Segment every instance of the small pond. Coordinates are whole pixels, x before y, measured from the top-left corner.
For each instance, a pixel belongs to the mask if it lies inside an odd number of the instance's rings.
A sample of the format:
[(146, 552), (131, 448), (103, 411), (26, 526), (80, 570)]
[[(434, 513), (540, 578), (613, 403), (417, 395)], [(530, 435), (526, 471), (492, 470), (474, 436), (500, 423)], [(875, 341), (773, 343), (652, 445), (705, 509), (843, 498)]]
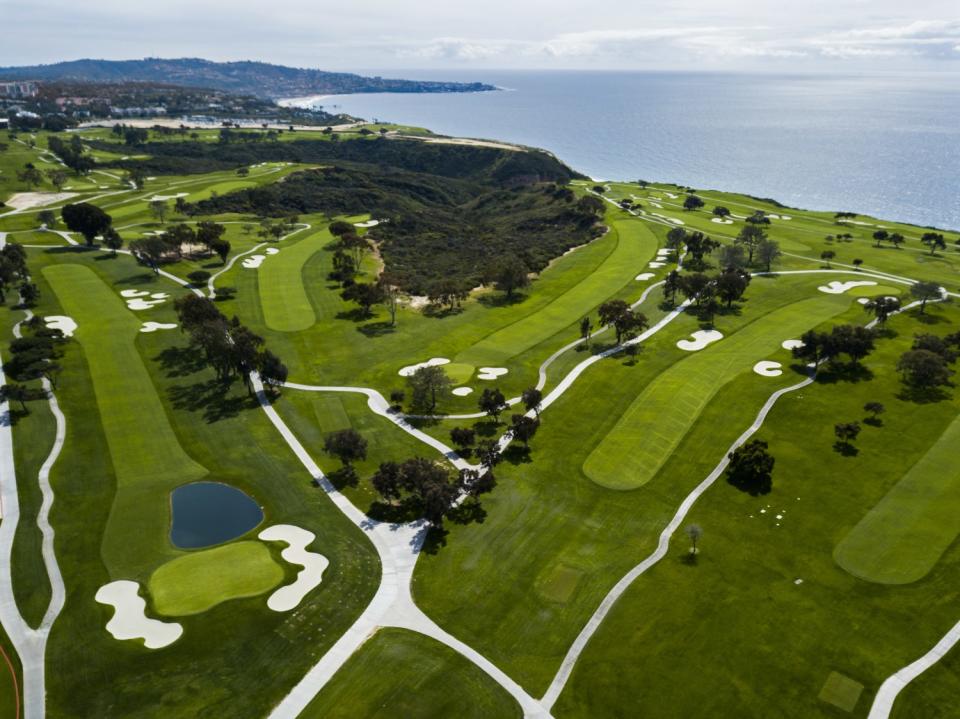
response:
[(171, 540), (174, 545), (183, 549), (196, 549), (220, 544), (240, 536), (257, 526), (263, 519), (263, 511), (251, 497), (237, 488), (218, 482), (195, 482), (178, 487), (171, 494), (172, 517)]

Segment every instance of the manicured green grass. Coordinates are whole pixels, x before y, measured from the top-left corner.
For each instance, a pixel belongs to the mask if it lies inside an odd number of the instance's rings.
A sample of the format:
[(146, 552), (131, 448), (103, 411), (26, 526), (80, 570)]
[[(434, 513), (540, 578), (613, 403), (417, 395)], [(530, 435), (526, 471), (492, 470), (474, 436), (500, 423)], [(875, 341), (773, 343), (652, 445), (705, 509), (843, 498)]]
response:
[(752, 372), (753, 365), (777, 350), (783, 340), (793, 338), (845, 310), (850, 301), (834, 295), (821, 295), (804, 300), (762, 316), (736, 332), (680, 359), (648, 385), (634, 401), (613, 429), (585, 460), (583, 472), (600, 486), (620, 490), (636, 489), (652, 479), (676, 449), (705, 406), (720, 388), (739, 375), (752, 376), (760, 383), (766, 379)]
[[(77, 322), (76, 339), (83, 348), (90, 364), (96, 396), (118, 482), (118, 491), (103, 542), (103, 556), (115, 578), (127, 578), (138, 573), (145, 562), (155, 561), (169, 551), (168, 533), (169, 511), (164, 497), (172, 487), (206, 476), (207, 470), (185, 453), (170, 423), (135, 345), (141, 323), (125, 305), (116, 291), (111, 289), (88, 267), (64, 264), (44, 268), (43, 274), (52, 287), (65, 313)], [(135, 531), (142, 540), (134, 545), (124, 539)]]
[(522, 713), (514, 699), (481, 670), (453, 650), (427, 637), (403, 629), (385, 628), (378, 631), (339, 671), (302, 713), (305, 719), (326, 719), (363, 717), (367, 719), (409, 719), (441, 717), (475, 718), (479, 719), (519, 717)]
[(152, 574), (147, 585), (154, 609), (160, 614), (168, 616), (180, 616), (201, 613), (220, 603), (237, 598), (258, 596), (280, 584), (284, 577), (284, 570), (273, 558), (269, 549), (264, 543), (256, 541), (241, 541), (181, 556), (161, 566)]
[[(854, 713), (864, 717), (882, 680), (923, 654), (956, 622), (957, 589), (953, 580), (960, 565), (960, 547), (954, 542), (925, 577), (905, 587), (872, 585), (847, 573), (834, 562), (834, 546), (862, 519), (865, 510), (882, 501), (955, 420), (960, 400), (953, 391), (940, 402), (916, 403), (904, 397), (895, 365), (897, 357), (911, 344), (913, 333), (932, 329), (913, 314), (889, 320), (890, 337), (882, 337), (853, 382), (825, 371), (814, 385), (781, 398), (757, 436), (769, 442), (775, 461), (772, 493), (755, 498), (731, 488), (722, 478), (698, 501), (683, 525), (697, 523), (704, 529), (696, 565), (685, 561), (689, 541), (679, 533), (666, 557), (636, 581), (615, 606), (584, 652), (554, 710), (557, 716), (583, 717), (604, 716), (636, 701), (653, 708), (650, 716), (762, 716), (779, 713), (789, 716), (840, 716), (819, 694), (834, 671), (865, 686)], [(960, 684), (957, 675), (946, 670), (920, 692), (906, 691), (902, 716), (950, 716)], [(887, 407), (882, 426), (864, 425), (853, 455), (833, 451), (833, 424), (862, 419), (867, 401), (879, 401)], [(939, 334), (954, 331), (960, 321), (956, 308), (940, 308), (934, 330)], [(622, 668), (628, 666), (645, 666), (643, 683)], [(723, 657), (704, 672), (702, 657)], [(722, 413), (710, 429), (720, 431)]]
[(271, 329), (283, 332), (295, 332), (310, 328), (317, 321), (304, 284), (303, 267), (312, 256), (333, 240), (328, 231), (310, 230), (303, 238), (284, 245), (278, 254), (268, 257), (257, 270), (260, 301), (265, 322)]
[(472, 365), (464, 363), (455, 362), (441, 366), (444, 372), (450, 378), (454, 385), (461, 385), (467, 383), (473, 376), (476, 368)]
[(548, 304), (493, 333), (458, 354), (456, 360), (479, 366), (499, 366), (526, 350), (546, 340), (590, 312), (608, 297), (613, 289), (618, 288), (629, 282), (646, 267), (646, 262), (653, 257), (657, 248), (657, 238), (642, 222), (627, 219), (614, 222), (610, 233), (616, 233), (617, 241), (616, 248), (605, 261), (584, 280), (552, 298)]
[[(200, 716), (263, 717), (355, 620), (372, 596), (380, 573), (376, 556), (364, 535), (345, 519), (325, 495), (310, 485), (310, 477), (239, 382), (227, 389), (194, 362), (181, 332), (169, 331), (137, 336), (138, 356), (182, 447), (201, 465), (214, 468), (217, 477), (245, 491), (263, 507), (268, 522), (296, 524), (314, 533), (330, 563), (321, 586), (309, 593), (295, 612), (272, 612), (264, 606), (264, 597), (240, 598), (214, 606), (201, 614), (178, 617), (185, 635), (162, 651), (145, 650), (139, 643), (116, 641), (104, 628), (113, 611), (92, 600), (98, 588), (113, 578), (101, 559), (102, 546), (117, 483), (109, 445), (83, 341), (68, 345), (58, 395), (67, 419), (67, 441), (52, 476), (56, 498), (51, 519), (57, 533), (56, 548), (67, 589), (68, 603), (54, 626), (47, 649), (48, 714), (56, 716)], [(81, 263), (112, 286), (177, 291), (173, 284), (136, 266), (128, 257), (97, 261), (97, 253), (31, 251), (31, 264), (42, 293), (38, 313), (63, 313), (41, 268), (60, 263)], [(159, 556), (135, 523), (122, 534), (131, 554), (144, 559), (132, 577), (145, 583), (156, 566), (183, 553), (168, 546)], [(169, 302), (144, 314), (159, 321), (175, 319)], [(159, 491), (156, 505), (165, 513), (169, 496)]]
[(960, 447), (960, 418), (954, 420), (936, 442), (886, 495), (853, 529), (837, 546), (834, 556), (839, 565), (855, 576), (865, 580), (885, 584), (905, 584), (917, 581), (928, 574), (960, 533), (960, 524), (957, 519), (960, 508), (960, 469), (957, 452)]
[(906, 288), (889, 285), (878, 284), (874, 286), (860, 286), (849, 289), (845, 294), (855, 297), (899, 296)]

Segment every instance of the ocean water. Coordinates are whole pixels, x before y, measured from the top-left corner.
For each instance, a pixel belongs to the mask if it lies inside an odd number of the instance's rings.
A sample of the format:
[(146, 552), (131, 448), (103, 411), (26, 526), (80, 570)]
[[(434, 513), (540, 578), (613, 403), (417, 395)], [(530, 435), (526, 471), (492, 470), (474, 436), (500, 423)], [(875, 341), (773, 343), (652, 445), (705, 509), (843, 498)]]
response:
[(380, 71), (384, 76), (487, 81), (507, 90), (473, 94), (377, 94), (332, 96), (318, 102), (327, 109), (360, 116), (427, 127), (439, 133), (510, 141), (546, 148), (574, 168), (596, 179), (670, 181), (699, 188), (740, 191), (808, 209), (847, 210), (925, 225), (960, 229), (960, 79), (957, 75), (833, 76), (687, 73), (541, 71), (393, 71)]

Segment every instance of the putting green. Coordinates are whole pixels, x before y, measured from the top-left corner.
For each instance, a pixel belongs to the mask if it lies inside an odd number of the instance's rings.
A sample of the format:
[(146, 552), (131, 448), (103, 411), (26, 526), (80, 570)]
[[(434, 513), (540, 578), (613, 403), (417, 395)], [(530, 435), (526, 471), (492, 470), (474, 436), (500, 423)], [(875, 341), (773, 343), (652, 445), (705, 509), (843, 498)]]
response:
[(873, 286), (859, 286), (851, 288), (846, 294), (856, 297), (896, 296), (901, 295), (902, 289), (894, 286), (884, 285), (877, 285)]
[(609, 489), (628, 490), (643, 486), (656, 474), (690, 429), (704, 408), (717, 391), (739, 374), (752, 371), (753, 364), (775, 352), (784, 338), (796, 336), (845, 310), (850, 302), (835, 295), (805, 299), (767, 314), (733, 334), (679, 361), (657, 377), (633, 402), (613, 428), (584, 461), (583, 471), (594, 482)]
[(633, 219), (622, 219), (611, 222), (611, 231), (617, 232), (617, 246), (600, 266), (588, 276), (542, 308), (491, 334), (458, 355), (457, 359), (478, 366), (501, 366), (511, 359), (568, 327), (633, 280), (655, 253), (658, 243), (657, 238), (643, 222)]
[(102, 547), (103, 558), (113, 578), (136, 576), (146, 556), (154, 559), (168, 549), (166, 495), (174, 486), (202, 478), (208, 471), (189, 457), (180, 445), (135, 343), (142, 323), (125, 306), (118, 293), (109, 287), (89, 268), (74, 263), (44, 267), (43, 273), (56, 295), (65, 314), (79, 324), (74, 336), (84, 350), (117, 481), (117, 491), (104, 535)]
[(152, 575), (147, 584), (154, 608), (158, 613), (168, 616), (181, 616), (199, 613), (230, 599), (257, 596), (279, 585), (284, 580), (284, 570), (273, 558), (266, 545), (258, 541), (242, 541), (182, 556), (161, 566)]
[(463, 384), (470, 380), (474, 373), (475, 366), (463, 363), (452, 363), (442, 366), (445, 373), (451, 380), (454, 385), (458, 385)]
[(306, 292), (302, 274), (304, 266), (310, 258), (333, 239), (327, 230), (310, 234), (291, 244), (282, 244), (280, 252), (263, 263), (258, 272), (258, 284), (260, 300), (266, 325), (272, 329), (285, 332), (301, 331), (310, 328), (316, 321), (314, 310)]
[(885, 584), (905, 584), (919, 580), (928, 574), (948, 547), (956, 540), (960, 529), (957, 518), (960, 513), (960, 466), (957, 462), (957, 449), (960, 445), (960, 418), (956, 418), (932, 447), (838, 544), (834, 552), (834, 560), (850, 574), (868, 581)]

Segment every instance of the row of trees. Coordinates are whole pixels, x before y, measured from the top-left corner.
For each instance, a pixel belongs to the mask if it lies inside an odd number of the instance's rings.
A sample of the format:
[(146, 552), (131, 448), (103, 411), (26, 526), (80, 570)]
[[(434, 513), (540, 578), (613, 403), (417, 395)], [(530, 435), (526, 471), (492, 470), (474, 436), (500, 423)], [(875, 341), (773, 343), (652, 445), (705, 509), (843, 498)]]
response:
[(838, 365), (842, 355), (848, 356), (850, 364), (856, 365), (873, 351), (876, 334), (874, 330), (858, 325), (835, 325), (829, 333), (811, 330), (801, 336), (802, 345), (792, 349), (792, 353), (795, 358), (812, 364), (815, 372), (825, 360)]
[(75, 172), (78, 176), (87, 174), (96, 166), (96, 162), (90, 155), (86, 154), (81, 138), (77, 135), (72, 135), (66, 143), (59, 136), (53, 135), (47, 139), (48, 147), (64, 164)]
[(250, 372), (257, 371), (268, 388), (275, 392), (286, 381), (288, 370), (279, 358), (264, 346), (264, 340), (239, 322), (237, 317), (228, 320), (211, 300), (191, 293), (175, 300), (174, 305), (182, 330), (190, 336), (190, 347), (201, 353), (207, 365), (213, 369), (218, 380), (228, 384), (241, 377), (248, 390), (252, 391)]
[(38, 297), (38, 292), (35, 285), (30, 282), (30, 278), (26, 263), (26, 251), (23, 246), (15, 242), (8, 242), (0, 252), (0, 304), (5, 304), (7, 292), (18, 288), (23, 302), (28, 305), (32, 304)]
[(154, 235), (135, 240), (130, 243), (130, 251), (137, 260), (157, 272), (162, 263), (177, 261), (186, 255), (193, 256), (207, 256), (215, 254), (220, 258), (221, 264), (225, 264), (231, 248), (230, 242), (223, 238), (226, 229), (224, 225), (211, 221), (200, 221), (193, 227), (182, 223), (174, 225), (160, 235)]

